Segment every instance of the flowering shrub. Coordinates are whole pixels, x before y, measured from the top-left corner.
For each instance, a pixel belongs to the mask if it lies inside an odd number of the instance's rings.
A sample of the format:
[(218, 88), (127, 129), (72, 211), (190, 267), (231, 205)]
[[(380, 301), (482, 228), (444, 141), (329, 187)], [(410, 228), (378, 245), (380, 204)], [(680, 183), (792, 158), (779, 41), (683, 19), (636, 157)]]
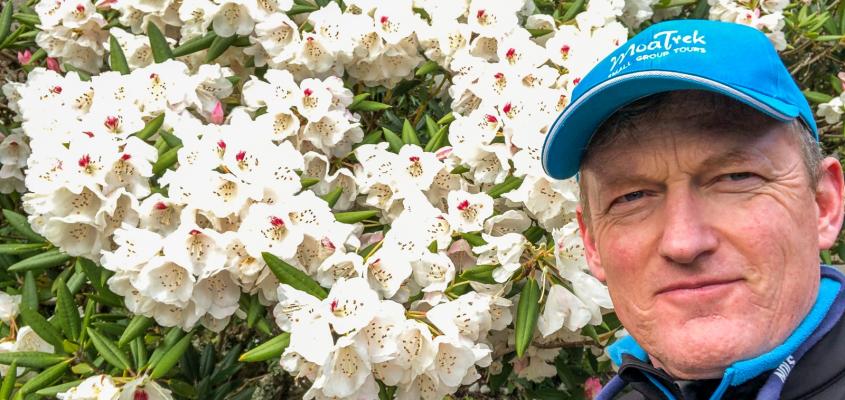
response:
[[(572, 90), (593, 65), (645, 25), (667, 18), (703, 17), (743, 23), (763, 30), (791, 63), (818, 109), (824, 134), (842, 127), (841, 43), (845, 29), (845, 6), (791, 4), (786, 1), (511, 1), (237, 0), (87, 1), (58, 0), (5, 6), (0, 18), (0, 52), (14, 52), (27, 80), (5, 83), (5, 134), (0, 145), (0, 201), (4, 208), (6, 243), (0, 245), (0, 318), (6, 339), (0, 342), (0, 398), (53, 395), (63, 399), (240, 398), (264, 397), (441, 399), (445, 396), (592, 397), (612, 370), (602, 349), (622, 332), (605, 287), (588, 273), (574, 214), (578, 199), (577, 182), (546, 179), (538, 160), (548, 126), (567, 103)], [(828, 71), (799, 75), (815, 54), (827, 55)]]

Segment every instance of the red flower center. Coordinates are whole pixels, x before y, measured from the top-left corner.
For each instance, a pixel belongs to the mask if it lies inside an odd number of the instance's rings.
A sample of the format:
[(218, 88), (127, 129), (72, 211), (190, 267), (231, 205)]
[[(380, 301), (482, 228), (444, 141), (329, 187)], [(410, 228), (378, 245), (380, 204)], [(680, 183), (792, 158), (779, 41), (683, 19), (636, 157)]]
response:
[(119, 118), (115, 116), (108, 116), (105, 121), (104, 124), (105, 127), (113, 131), (117, 129), (119, 124)]
[(503, 107), (503, 111), (504, 113), (508, 113), (511, 111), (512, 107), (511, 103), (509, 102), (507, 102)]
[(516, 50), (513, 48), (509, 48), (506, 53), (506, 57), (509, 59), (512, 59), (516, 54)]
[(199, 230), (195, 229), (192, 230), (188, 233), (193, 236), (199, 235), (201, 232)]
[(458, 204), (457, 208), (459, 211), (463, 211), (467, 209), (469, 206), (469, 202), (468, 200), (464, 200)]
[(417, 162), (421, 159), (417, 156), (413, 156), (409, 157), (409, 159), (411, 162)]
[(148, 400), (148, 396), (147, 392), (141, 389), (137, 389), (134, 394), (133, 399), (134, 400)]
[(218, 148), (225, 150), (226, 148), (226, 144), (223, 140), (219, 140), (217, 143)]
[(154, 208), (157, 210), (164, 210), (168, 208), (168, 207), (165, 203), (161, 202), (157, 202), (156, 204), (155, 202)]
[(246, 155), (246, 153), (245, 151), (241, 151), (237, 153), (235, 157), (238, 162), (240, 162), (244, 160)]
[(128, 153), (123, 153), (120, 159), (123, 161), (127, 161), (127, 160), (131, 159), (131, 155)]
[(497, 123), (498, 121), (497, 117), (493, 116), (495, 115), (487, 114), (486, 117), (487, 122), (492, 123)]
[(310, 96), (314, 93), (313, 92), (310, 88), (306, 88), (303, 93), (304, 93), (305, 96)]
[(389, 19), (388, 16), (382, 16), (380, 19), (380, 23), (383, 25), (387, 24)]
[(63, 90), (61, 86), (55, 86), (49, 90), (54, 94), (58, 94), (62, 93), (62, 89)]
[(78, 165), (81, 167), (85, 168), (89, 166), (91, 162), (91, 160), (90, 155), (86, 154), (85, 153), (78, 161)]
[(285, 225), (283, 220), (280, 218), (276, 216), (271, 216), (270, 218), (270, 222), (272, 226), (277, 227), (282, 227)]

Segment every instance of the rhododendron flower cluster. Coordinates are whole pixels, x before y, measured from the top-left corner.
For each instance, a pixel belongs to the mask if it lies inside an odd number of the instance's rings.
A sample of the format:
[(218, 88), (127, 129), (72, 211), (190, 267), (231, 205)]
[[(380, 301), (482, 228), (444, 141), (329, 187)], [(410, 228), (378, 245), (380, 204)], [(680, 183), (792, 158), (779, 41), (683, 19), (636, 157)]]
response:
[[(287, 343), (277, 362), (289, 375), (309, 381), (305, 398), (376, 398), (389, 389), (399, 399), (440, 399), (474, 383), (478, 391), (481, 377), (505, 372), (536, 382), (558, 374), (555, 363), (561, 343), (589, 343), (597, 353), (616, 330), (602, 320), (613, 309), (605, 286), (589, 274), (574, 217), (578, 199), (578, 182), (551, 180), (541, 171), (540, 154), (550, 123), (564, 108), (584, 75), (644, 22), (669, 18), (680, 12), (654, 0), (590, 1), (567, 21), (540, 11), (533, 1), (349, 0), (342, 2), (228, 0), (90, 1), (38, 1), (36, 43), (63, 67), (33, 67), (24, 83), (6, 83), (2, 89), (18, 126), (0, 139), (0, 193), (19, 192), (32, 230), (69, 256), (87, 259), (104, 268), (102, 286), (119, 297), (128, 313), (149, 317), (162, 327), (220, 332), (238, 321), (267, 317)], [(58, 398), (171, 398), (171, 391), (139, 369), (129, 378), (94, 373)], [(783, 42), (782, 2), (762, 1), (751, 11), (744, 2), (710, 0), (710, 18), (743, 22), (766, 31), (775, 43)], [(2, 351), (54, 351), (53, 346), (24, 326)], [(0, 292), (0, 320), (13, 327), (21, 298)], [(520, 301), (536, 310), (527, 335), (517, 335)], [(841, 114), (842, 105), (833, 101), (818, 111), (830, 120)], [(408, 96), (421, 86), (425, 101)], [(604, 325), (601, 339), (592, 328)]]

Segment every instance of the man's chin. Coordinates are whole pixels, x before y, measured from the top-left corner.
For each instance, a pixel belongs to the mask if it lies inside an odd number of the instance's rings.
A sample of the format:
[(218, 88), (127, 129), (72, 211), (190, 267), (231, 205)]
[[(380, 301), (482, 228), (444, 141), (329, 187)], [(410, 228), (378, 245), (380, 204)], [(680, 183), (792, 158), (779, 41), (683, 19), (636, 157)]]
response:
[[(709, 379), (721, 377), (725, 369), (736, 361), (752, 358), (765, 352), (764, 345), (758, 342), (762, 339), (761, 335), (743, 324), (738, 324), (722, 319), (704, 319), (698, 318), (669, 331), (664, 331), (654, 346), (647, 346), (647, 350), (661, 367), (674, 377), (681, 379)], [(651, 352), (648, 347), (662, 350)]]

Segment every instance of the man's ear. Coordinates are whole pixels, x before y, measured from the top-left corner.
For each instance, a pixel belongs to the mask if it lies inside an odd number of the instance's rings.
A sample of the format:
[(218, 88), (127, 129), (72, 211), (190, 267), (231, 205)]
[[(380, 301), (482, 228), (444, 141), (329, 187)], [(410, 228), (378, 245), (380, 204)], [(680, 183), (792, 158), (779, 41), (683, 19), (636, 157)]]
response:
[(816, 194), (816, 202), (818, 210), (818, 224), (819, 244), (820, 250), (828, 249), (833, 246), (842, 226), (843, 218), (843, 193), (845, 193), (842, 167), (839, 161), (835, 158), (831, 157), (826, 157), (820, 164), (820, 172)]
[(586, 259), (592, 275), (604, 283), (606, 279), (605, 271), (601, 265), (600, 256), (593, 238), (591, 229), (589, 224), (585, 223), (583, 207), (579, 204), (576, 209), (576, 215), (580, 233), (584, 246)]

